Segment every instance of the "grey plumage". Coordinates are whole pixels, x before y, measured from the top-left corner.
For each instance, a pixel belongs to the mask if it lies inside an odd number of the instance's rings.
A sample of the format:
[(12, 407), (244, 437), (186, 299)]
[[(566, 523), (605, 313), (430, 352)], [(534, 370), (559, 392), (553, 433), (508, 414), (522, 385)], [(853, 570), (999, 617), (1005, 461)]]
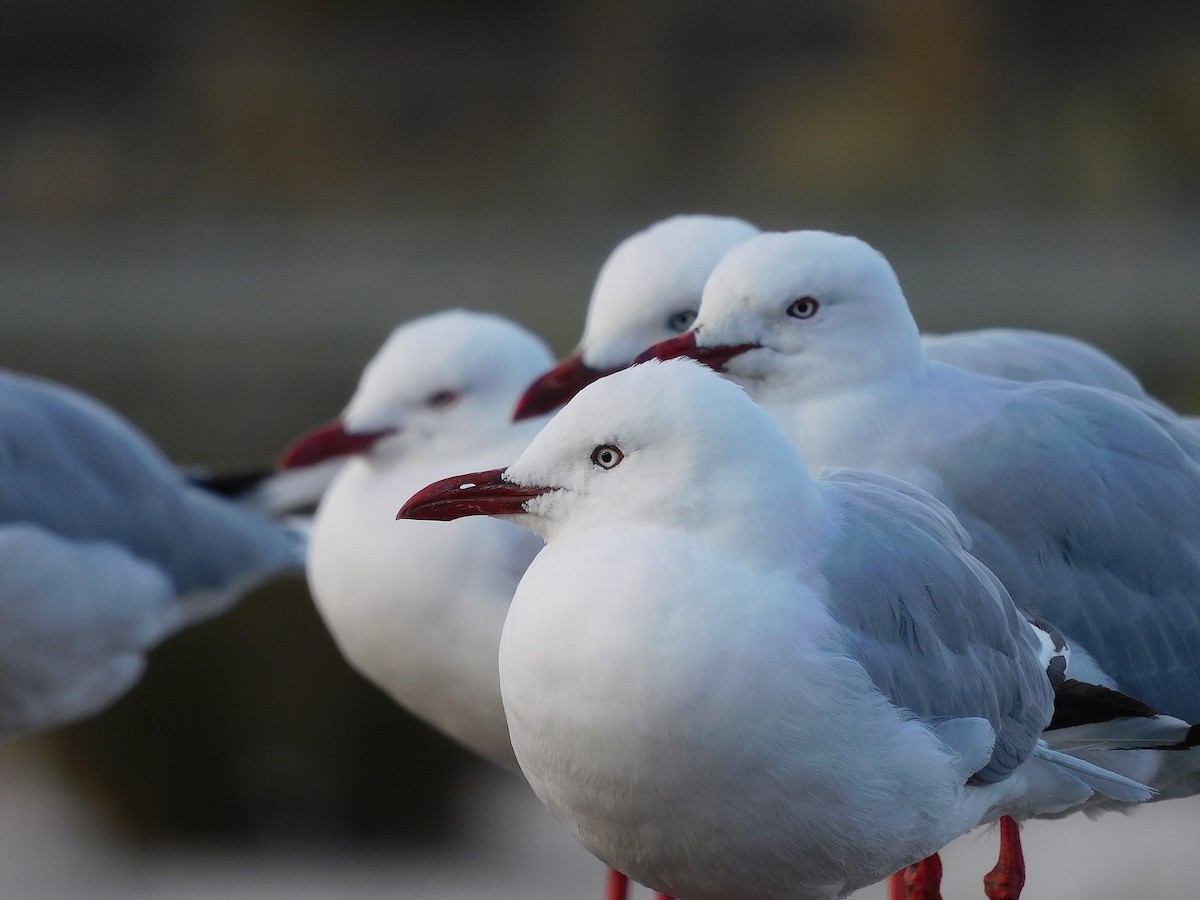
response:
[(1122, 689), (1160, 711), (1190, 721), (1200, 720), (1200, 693), (1194, 690), (1200, 647), (1200, 441), (1177, 420), (1150, 407), (1102, 392), (1055, 382), (1008, 388), (996, 422), (1023, 423), (1023, 427), (983, 427), (928, 451), (926, 470), (937, 471), (937, 493), (951, 506), (973, 538), (972, 551), (1005, 583), (1017, 603), (1052, 621), (1072, 643), (1080, 642)]
[(0, 372), (0, 619), (6, 631), (0, 657), (0, 735), (57, 724), (94, 710), (117, 696), (138, 678), (144, 651), (178, 628), (225, 610), (256, 582), (303, 566), (303, 540), (264, 518), (192, 486), (138, 430), (99, 403), (62, 386), (9, 372)]
[[(1037, 663), (1038, 643), (997, 579), (966, 551), (967, 537), (948, 510), (930, 496), (897, 479), (858, 471), (827, 471), (819, 483), (838, 485), (841, 502), (837, 552), (825, 556), (818, 568), (831, 587), (828, 593), (830, 614), (845, 628), (850, 648), (883, 693), (896, 704), (926, 719), (981, 716), (988, 720), (997, 737), (989, 760), (974, 776), (983, 783), (1002, 780), (1029, 755), (1049, 720), (1052, 689)], [(875, 562), (869, 573), (860, 567), (866, 557)]]

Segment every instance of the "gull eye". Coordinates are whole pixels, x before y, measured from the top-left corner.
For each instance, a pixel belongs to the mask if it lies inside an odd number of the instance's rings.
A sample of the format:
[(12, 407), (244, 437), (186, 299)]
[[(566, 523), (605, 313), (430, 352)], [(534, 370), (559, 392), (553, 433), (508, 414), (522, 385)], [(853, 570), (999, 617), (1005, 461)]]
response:
[(615, 467), (623, 460), (624, 456), (621, 450), (617, 446), (607, 444), (598, 446), (594, 449), (591, 455), (591, 459), (594, 464), (604, 469), (611, 469)]
[(427, 397), (425, 403), (429, 408), (440, 409), (447, 408), (457, 402), (460, 396), (458, 392), (451, 390), (442, 390), (434, 393)]
[(787, 315), (799, 319), (810, 319), (816, 314), (820, 306), (819, 302), (815, 299), (809, 296), (805, 296), (794, 300), (788, 306), (786, 311)]
[(670, 316), (666, 323), (667, 328), (674, 333), (681, 334), (687, 331), (696, 319), (697, 311), (688, 309), (679, 311)]

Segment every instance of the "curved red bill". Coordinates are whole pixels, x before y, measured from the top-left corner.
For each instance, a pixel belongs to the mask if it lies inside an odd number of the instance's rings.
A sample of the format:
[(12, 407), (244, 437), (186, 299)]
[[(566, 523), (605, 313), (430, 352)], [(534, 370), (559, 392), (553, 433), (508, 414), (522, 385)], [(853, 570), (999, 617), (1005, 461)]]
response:
[(395, 429), (356, 433), (347, 431), (342, 420), (335, 420), (299, 438), (283, 454), (280, 465), (285, 470), (315, 465), (337, 457), (360, 454), (368, 451), (378, 440), (395, 433)]
[(552, 489), (543, 487), (529, 487), (513, 484), (503, 479), (505, 469), (494, 469), (481, 472), (455, 476), (437, 481), (420, 490), (407, 501), (397, 514), (396, 519), (448, 521), (468, 516), (481, 515), (516, 514), (523, 512), (525, 502)]
[(642, 353), (634, 362), (641, 363), (654, 359), (663, 360), (681, 357), (687, 357), (698, 361), (717, 371), (721, 371), (728, 362), (735, 357), (750, 350), (757, 349), (760, 345), (756, 343), (748, 343), (733, 345), (697, 346), (695, 331), (690, 331), (657, 344)]
[(567, 358), (533, 382), (526, 390), (514, 408), (513, 422), (552, 412), (566, 403), (585, 387), (600, 378), (613, 373), (617, 369), (597, 369), (587, 366), (583, 361), (581, 355), (577, 353)]

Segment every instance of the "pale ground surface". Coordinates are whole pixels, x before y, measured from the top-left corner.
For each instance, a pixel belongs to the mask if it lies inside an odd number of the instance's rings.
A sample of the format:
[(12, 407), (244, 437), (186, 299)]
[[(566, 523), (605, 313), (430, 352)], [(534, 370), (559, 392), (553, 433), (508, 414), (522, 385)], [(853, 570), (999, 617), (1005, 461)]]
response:
[[(349, 854), (301, 848), (264, 854), (178, 850), (152, 852), (125, 847), (84, 809), (56, 776), (22, 754), (9, 751), (0, 755), (0, 898), (7, 900), (116, 900), (210, 900), (335, 898), (438, 900), (455, 898), (600, 900), (604, 869), (559, 828), (516, 780), (498, 774), (482, 777), (461, 801), (472, 824), (462, 842), (445, 850), (399, 853)], [(1194, 898), (1200, 878), (1200, 854), (1197, 849), (1200, 802), (1188, 799), (1145, 808), (1133, 816), (1108, 816), (1095, 823), (1079, 818), (1057, 823), (1035, 823), (1024, 830), (1030, 877), (1024, 900), (1069, 900), (1073, 898)], [(986, 832), (960, 839), (945, 855), (945, 898), (983, 897), (979, 881), (993, 862), (996, 836)], [(865, 900), (880, 900), (886, 895), (881, 885), (854, 895)]]

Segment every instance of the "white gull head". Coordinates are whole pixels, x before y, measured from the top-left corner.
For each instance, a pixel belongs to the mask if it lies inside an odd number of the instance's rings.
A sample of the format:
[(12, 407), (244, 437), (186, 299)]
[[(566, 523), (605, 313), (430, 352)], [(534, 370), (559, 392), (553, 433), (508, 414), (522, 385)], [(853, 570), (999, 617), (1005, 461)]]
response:
[(724, 361), (724, 371), (742, 384), (781, 382), (810, 395), (890, 378), (898, 372), (923, 373), (928, 366), (917, 329), (893, 269), (882, 255), (860, 239), (818, 231), (762, 234), (733, 249), (715, 269), (706, 286), (699, 315), (693, 327), (695, 346), (700, 350), (744, 348)]
[(357, 432), (396, 429), (396, 437), (380, 443), (379, 450), (420, 447), (440, 451), (454, 451), (477, 442), (480, 434), (503, 434), (511, 428), (508, 415), (509, 399), (553, 359), (543, 341), (514, 323), (495, 315), (459, 310), (452, 310), (423, 317), (396, 329), (366, 367), (343, 417), (347, 430)]
[(623, 240), (609, 256), (600, 271), (592, 293), (579, 350), (585, 364), (594, 369), (615, 369), (627, 365), (647, 347), (688, 330), (696, 317), (704, 285), (712, 271), (729, 250), (759, 233), (756, 227), (738, 218), (703, 215), (680, 215), (659, 222)]
[(383, 466), (400, 459), (411, 461), (467, 452), (509, 435), (512, 398), (554, 359), (545, 344), (530, 332), (497, 315), (454, 309), (423, 317), (397, 327), (365, 368), (352, 399), (339, 419), (299, 439), (284, 455), (284, 468), (317, 465), (338, 457), (357, 456)]

